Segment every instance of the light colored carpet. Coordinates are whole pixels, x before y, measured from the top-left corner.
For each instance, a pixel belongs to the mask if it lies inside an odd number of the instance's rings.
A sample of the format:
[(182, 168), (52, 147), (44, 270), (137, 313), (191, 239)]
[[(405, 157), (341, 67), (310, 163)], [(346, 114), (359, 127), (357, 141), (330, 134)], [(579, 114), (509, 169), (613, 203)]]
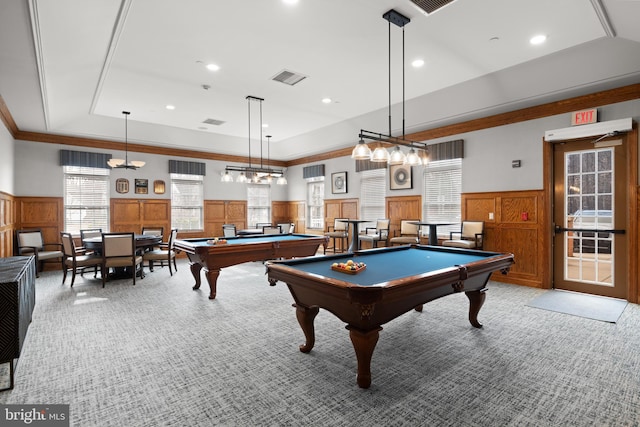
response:
[(573, 292), (561, 290), (549, 290), (530, 301), (527, 305), (532, 307), (602, 321), (616, 323), (627, 306), (628, 302), (623, 300)]
[(545, 291), (492, 282), (479, 318), (485, 328), (473, 329), (467, 319), (468, 302), (464, 294), (451, 295), (425, 305), (423, 313), (412, 311), (385, 325), (372, 359), (373, 384), (369, 390), (359, 389), (355, 382), (356, 357), (343, 323), (323, 309), (316, 319), (317, 344), (310, 354), (299, 353), (298, 345), (304, 341), (286, 285), (268, 286), (262, 263), (250, 263), (224, 269), (219, 279), (217, 300), (209, 301), (206, 283), (200, 291), (190, 290), (193, 282), (187, 263), (181, 261), (178, 273), (171, 278), (166, 267), (149, 274), (134, 286), (127, 280), (109, 282), (104, 290), (89, 274), (72, 288), (60, 284), (61, 273), (44, 272), (37, 282), (37, 301), (33, 320), (18, 364), (15, 390), (0, 393), (0, 403), (70, 404), (71, 425), (85, 427), (134, 426), (474, 426), (638, 426), (640, 418), (640, 307), (631, 303), (615, 325), (528, 307), (527, 302)]

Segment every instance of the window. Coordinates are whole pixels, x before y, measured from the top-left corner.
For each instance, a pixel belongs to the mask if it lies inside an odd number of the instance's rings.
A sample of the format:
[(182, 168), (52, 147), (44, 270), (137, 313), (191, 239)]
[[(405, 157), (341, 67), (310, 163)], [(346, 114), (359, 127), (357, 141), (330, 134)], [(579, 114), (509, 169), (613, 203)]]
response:
[(360, 214), (360, 218), (366, 220), (374, 221), (381, 218), (385, 218), (385, 204), (386, 182), (386, 168), (377, 169), (360, 172), (361, 176)]
[(271, 211), (270, 186), (262, 184), (247, 184), (247, 216), (248, 226), (251, 227), (258, 223), (271, 223)]
[(317, 229), (324, 230), (324, 194), (325, 190), (324, 181), (324, 177), (314, 179), (307, 182), (307, 195), (308, 217), (307, 223), (309, 229)]
[(104, 231), (109, 231), (110, 184), (109, 169), (77, 166), (63, 166), (64, 180), (64, 216), (65, 220), (64, 227), (65, 231), (75, 234), (79, 234), (81, 229), (100, 228)]
[(439, 234), (448, 235), (450, 231), (459, 231), (461, 219), (461, 193), (462, 161), (459, 157), (458, 159), (435, 161), (428, 163), (424, 169), (423, 178), (423, 220), (434, 222), (445, 222), (457, 223), (454, 225), (437, 227)]
[(191, 230), (203, 230), (203, 207), (204, 203), (203, 186), (203, 180), (204, 176), (200, 175), (171, 173), (171, 216), (172, 228), (176, 228), (182, 231)]

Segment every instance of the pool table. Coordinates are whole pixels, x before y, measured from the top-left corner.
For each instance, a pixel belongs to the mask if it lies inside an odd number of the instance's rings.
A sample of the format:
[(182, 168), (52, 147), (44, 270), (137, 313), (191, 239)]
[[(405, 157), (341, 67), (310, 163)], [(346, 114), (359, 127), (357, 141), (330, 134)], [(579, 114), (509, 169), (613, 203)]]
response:
[(195, 280), (194, 290), (199, 289), (201, 284), (200, 270), (204, 269), (210, 290), (209, 299), (215, 299), (216, 295), (217, 281), (221, 268), (246, 262), (272, 260), (282, 258), (304, 257), (315, 255), (320, 245), (327, 245), (328, 238), (324, 236), (297, 234), (278, 234), (276, 235), (242, 236), (226, 238), (227, 244), (213, 244), (209, 243), (216, 238), (199, 238), (176, 240), (174, 249), (186, 252), (191, 264), (190, 268)]
[[(267, 263), (267, 271), (270, 282), (286, 282), (295, 302), (296, 316), (306, 338), (306, 343), (300, 346), (300, 352), (309, 353), (315, 344), (314, 320), (320, 308), (326, 309), (346, 323), (357, 358), (357, 384), (362, 388), (368, 388), (371, 383), (371, 359), (383, 324), (411, 310), (422, 311), (422, 304), (453, 293), (464, 292), (470, 301), (469, 320), (474, 327), (483, 327), (478, 321), (478, 313), (484, 302), (486, 285), (492, 273), (498, 270), (506, 274), (514, 261), (513, 255), (481, 251), (429, 246), (415, 245), (374, 249), (348, 254)], [(349, 260), (365, 263), (366, 268), (354, 275), (332, 270), (331, 265)]]

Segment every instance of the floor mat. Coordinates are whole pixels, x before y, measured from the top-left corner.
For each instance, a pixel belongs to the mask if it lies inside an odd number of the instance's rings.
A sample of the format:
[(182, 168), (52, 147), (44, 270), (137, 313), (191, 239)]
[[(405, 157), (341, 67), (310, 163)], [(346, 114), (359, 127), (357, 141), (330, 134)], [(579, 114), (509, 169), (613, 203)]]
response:
[(527, 306), (552, 311), (613, 323), (616, 323), (618, 319), (626, 307), (628, 302), (624, 300), (574, 292), (558, 290), (550, 290), (537, 297), (527, 304)]

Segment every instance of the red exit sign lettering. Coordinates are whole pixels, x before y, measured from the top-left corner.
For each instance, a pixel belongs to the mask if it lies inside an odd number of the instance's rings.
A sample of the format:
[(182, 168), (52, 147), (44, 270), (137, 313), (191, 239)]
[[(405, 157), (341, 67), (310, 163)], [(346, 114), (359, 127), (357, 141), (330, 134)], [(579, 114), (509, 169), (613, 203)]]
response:
[(593, 123), (597, 123), (597, 109), (592, 109), (574, 112), (572, 113), (571, 122), (572, 126), (576, 125), (580, 125)]

